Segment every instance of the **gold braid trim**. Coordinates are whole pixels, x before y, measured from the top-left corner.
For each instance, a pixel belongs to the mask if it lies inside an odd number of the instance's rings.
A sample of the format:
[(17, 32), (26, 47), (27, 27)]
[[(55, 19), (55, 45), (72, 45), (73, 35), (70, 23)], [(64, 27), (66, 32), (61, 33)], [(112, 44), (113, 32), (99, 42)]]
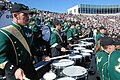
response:
[[(12, 40), (4, 31), (0, 30), (2, 33), (8, 37), (12, 44), (16, 55), (16, 63), (18, 66), (18, 61), (17, 52), (15, 48), (14, 44)], [(5, 66), (5, 65), (7, 62), (6, 61), (4, 62), (1, 64), (0, 63), (0, 68), (2, 68), (2, 70)]]

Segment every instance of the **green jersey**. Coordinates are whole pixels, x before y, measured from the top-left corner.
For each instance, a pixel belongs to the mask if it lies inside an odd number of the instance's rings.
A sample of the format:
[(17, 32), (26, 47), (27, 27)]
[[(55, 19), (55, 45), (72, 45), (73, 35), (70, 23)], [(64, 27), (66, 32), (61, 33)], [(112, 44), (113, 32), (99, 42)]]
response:
[(96, 55), (97, 59), (96, 57), (97, 61), (96, 59), (97, 62), (97, 66), (100, 73), (100, 76), (101, 80), (108, 80), (108, 73), (107, 69), (108, 63), (108, 53), (107, 53), (104, 51), (99, 51)]

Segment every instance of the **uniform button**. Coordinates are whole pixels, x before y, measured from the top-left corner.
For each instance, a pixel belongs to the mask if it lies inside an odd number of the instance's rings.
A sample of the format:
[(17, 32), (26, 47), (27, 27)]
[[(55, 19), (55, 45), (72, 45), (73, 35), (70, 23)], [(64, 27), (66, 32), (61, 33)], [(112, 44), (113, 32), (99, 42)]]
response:
[(20, 52), (23, 53), (23, 51)]
[(10, 67), (11, 71), (12, 70), (14, 66), (12, 64)]
[(18, 49), (19, 49), (19, 47), (15, 48)]
[(20, 56), (20, 54), (17, 55)]
[(18, 43), (16, 41), (13, 43)]
[(21, 62), (21, 60), (18, 61)]

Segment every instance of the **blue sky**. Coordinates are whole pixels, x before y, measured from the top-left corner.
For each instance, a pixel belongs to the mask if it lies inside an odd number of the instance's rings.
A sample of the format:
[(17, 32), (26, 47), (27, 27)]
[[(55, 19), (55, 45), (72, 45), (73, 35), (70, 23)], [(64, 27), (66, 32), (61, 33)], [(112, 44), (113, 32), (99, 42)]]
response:
[(67, 12), (67, 9), (72, 7), (73, 6), (77, 5), (78, 4), (97, 4), (95, 5), (100, 4), (116, 4), (120, 5), (120, 0), (8, 0), (10, 1), (20, 3), (22, 3), (30, 7), (31, 8), (35, 8), (40, 10), (44, 10), (56, 12), (63, 13)]

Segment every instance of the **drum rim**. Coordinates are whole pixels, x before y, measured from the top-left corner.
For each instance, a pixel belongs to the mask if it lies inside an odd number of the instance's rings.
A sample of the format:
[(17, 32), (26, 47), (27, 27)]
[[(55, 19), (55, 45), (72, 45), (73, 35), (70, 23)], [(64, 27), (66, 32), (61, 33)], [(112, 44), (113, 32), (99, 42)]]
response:
[(75, 80), (74, 78), (70, 77), (63, 77), (56, 80), (60, 80), (64, 79), (62, 80), (67, 79), (65, 80), (69, 79), (72, 80), (70, 79)]
[(74, 57), (77, 56), (79, 56), (79, 59), (83, 58), (82, 57), (82, 55), (76, 54), (74, 55), (76, 56), (69, 56), (71, 55), (67, 56), (71, 59), (78, 59), (78, 57)]
[[(62, 61), (64, 62), (57, 62), (59, 63), (55, 62), (57, 63), (52, 63), (52, 67), (53, 66), (56, 68), (61, 68), (70, 66), (74, 64), (74, 61), (69, 59), (65, 59), (70, 61), (66, 62)], [(63, 63), (67, 65), (59, 65)], [(68, 65), (68, 63), (69, 63), (69, 64)]]

